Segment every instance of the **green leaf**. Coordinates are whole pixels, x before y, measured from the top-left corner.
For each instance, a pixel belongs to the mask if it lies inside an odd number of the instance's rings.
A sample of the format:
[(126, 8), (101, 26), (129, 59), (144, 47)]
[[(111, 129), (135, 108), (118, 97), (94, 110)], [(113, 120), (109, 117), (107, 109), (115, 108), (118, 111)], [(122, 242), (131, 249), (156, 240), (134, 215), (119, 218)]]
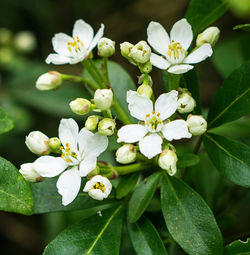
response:
[(146, 216), (142, 216), (136, 223), (132, 224), (128, 224), (128, 230), (132, 244), (138, 255), (166, 255), (168, 254), (160, 237), (156, 229), (151, 222)]
[(199, 156), (191, 153), (183, 153), (181, 154), (177, 154), (178, 158), (177, 164), (177, 168), (179, 169), (188, 167), (198, 164), (200, 160)]
[(235, 241), (231, 243), (226, 246), (224, 251), (224, 255), (249, 255), (250, 253), (250, 241), (249, 237), (246, 242), (239, 240)]
[(204, 145), (207, 152), (211, 160), (218, 170), (227, 178), (234, 183), (246, 187), (250, 187), (250, 148), (246, 145), (241, 143), (218, 135), (212, 134), (206, 134), (203, 138)]
[(119, 255), (120, 244), (122, 225), (123, 218), (124, 212), (122, 205), (103, 211), (101, 217), (97, 214), (89, 218), (83, 220), (74, 224), (66, 229), (62, 232), (48, 245), (43, 254), (46, 255), (70, 255), (80, 255), (78, 254), (87, 255)]
[(176, 241), (188, 254), (197, 255), (219, 255), (223, 254), (223, 243), (221, 234), (212, 212), (202, 198), (198, 194), (182, 181), (174, 177), (170, 177), (165, 174), (162, 181), (161, 190), (161, 198), (163, 215), (169, 232)]
[(0, 156), (0, 210), (11, 212), (14, 212), (27, 215), (31, 214), (33, 210), (33, 202), (32, 195), (29, 184), (25, 180), (15, 167), (15, 166), (5, 159)]
[(245, 31), (250, 32), (250, 24), (243, 24), (241, 25), (237, 25), (232, 28), (235, 30), (240, 29)]
[(227, 8), (227, 1), (221, 0), (191, 0), (190, 2), (187, 10), (185, 16), (191, 25), (195, 36), (215, 21), (226, 12)]
[(161, 172), (156, 172), (150, 176), (145, 180), (137, 186), (130, 200), (128, 208), (128, 218), (131, 223), (133, 223), (137, 221), (141, 216), (149, 204), (153, 196), (159, 182), (161, 176)]
[(250, 66), (250, 61), (248, 61), (235, 71), (225, 80), (223, 84), (219, 89), (209, 111), (207, 120), (208, 122), (208, 128), (212, 128), (237, 119), (249, 113), (250, 111), (250, 72), (249, 74)]
[(135, 173), (133, 174), (127, 175), (122, 177), (120, 181), (116, 190), (116, 198), (119, 199), (120, 199), (126, 196), (135, 186), (137, 182), (140, 175), (140, 173)]
[(13, 128), (14, 127), (14, 123), (13, 121), (6, 111), (0, 107), (0, 134), (7, 132)]

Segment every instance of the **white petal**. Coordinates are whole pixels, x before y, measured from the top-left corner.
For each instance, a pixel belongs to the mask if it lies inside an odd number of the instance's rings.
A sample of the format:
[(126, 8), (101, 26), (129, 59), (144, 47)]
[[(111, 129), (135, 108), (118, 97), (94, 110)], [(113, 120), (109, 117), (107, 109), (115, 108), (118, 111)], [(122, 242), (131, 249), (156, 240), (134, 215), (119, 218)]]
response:
[(66, 146), (66, 143), (68, 143), (70, 148), (77, 149), (77, 142), (79, 129), (77, 123), (71, 118), (69, 119), (61, 119), (58, 132), (59, 134), (59, 138), (64, 147)]
[(102, 23), (101, 26), (94, 38), (90, 44), (88, 48), (88, 52), (90, 52), (97, 44), (101, 37), (103, 37), (104, 31), (104, 26)]
[(86, 48), (88, 48), (90, 44), (93, 39), (94, 32), (92, 27), (87, 23), (81, 19), (80, 19), (76, 21), (73, 28), (73, 33), (72, 33), (74, 37), (76, 37), (78, 36), (79, 38), (83, 43)]
[(170, 41), (169, 38), (168, 34), (164, 28), (160, 23), (152, 21), (149, 25), (147, 29), (147, 34), (148, 38), (147, 39), (148, 43), (152, 46), (154, 50), (158, 52), (164, 56), (167, 54), (168, 46)]
[(189, 47), (193, 39), (192, 27), (191, 26), (184, 17), (183, 19), (182, 19), (178, 21), (174, 24), (170, 33), (170, 38), (171, 42), (173, 39), (175, 42), (179, 42), (184, 49), (187, 50)]
[(72, 41), (72, 38), (66, 34), (64, 33), (56, 33), (52, 39), (52, 42), (54, 51), (60, 55), (67, 56), (69, 56), (69, 51), (67, 50), (68, 46), (68, 42)]
[(192, 135), (189, 133), (187, 123), (183, 120), (176, 120), (168, 123), (164, 126), (162, 130), (161, 130), (164, 136), (168, 141), (177, 140), (184, 138), (191, 138)]
[(98, 158), (93, 156), (89, 156), (85, 158), (83, 159), (85, 160), (81, 161), (80, 166), (80, 176), (84, 177), (88, 175), (90, 172), (96, 168), (97, 159)]
[(128, 108), (130, 112), (131, 116), (132, 116), (140, 120), (145, 120), (146, 114), (148, 114), (152, 112), (153, 110), (153, 105), (152, 101), (148, 98), (144, 96), (138, 94), (138, 93), (131, 90), (130, 89), (127, 93), (127, 96)]
[(49, 54), (45, 61), (48, 64), (52, 63), (53, 64), (59, 65), (64, 64), (66, 64), (70, 62), (70, 58), (67, 57), (62, 55), (56, 54)]
[(169, 73), (178, 74), (180, 74), (188, 72), (189, 70), (193, 69), (193, 66), (191, 65), (185, 64), (181, 64), (179, 65), (175, 65), (171, 67), (167, 70)]
[(33, 163), (34, 170), (35, 169), (41, 176), (46, 177), (52, 177), (56, 176), (62, 172), (66, 169), (68, 165), (63, 159), (59, 157), (47, 156), (43, 156), (39, 158)]
[(59, 178), (57, 182), (57, 186), (58, 192), (61, 196), (62, 194), (62, 204), (65, 206), (71, 203), (76, 197), (80, 189), (81, 182), (81, 178), (78, 171), (77, 167), (75, 167), (71, 169), (64, 172)]
[(139, 146), (140, 152), (148, 158), (150, 159), (157, 155), (157, 154), (161, 153), (162, 149), (161, 150), (162, 139), (159, 135), (155, 134), (151, 134), (151, 135), (145, 137), (141, 140), (139, 142)]
[(165, 70), (170, 66), (170, 64), (167, 60), (160, 56), (156, 54), (152, 53), (151, 54), (150, 61), (152, 65), (160, 69)]
[(213, 52), (211, 45), (207, 43), (204, 44), (196, 50), (191, 53), (184, 59), (183, 63), (193, 64), (198, 63), (206, 59), (206, 58), (211, 56)]
[(106, 197), (104, 193), (99, 189), (93, 189), (89, 191), (88, 194), (89, 196), (96, 200), (100, 200), (100, 201), (104, 199)]
[(117, 134), (118, 136), (117, 142), (120, 143), (118, 142), (134, 143), (140, 140), (146, 135), (148, 131), (147, 130), (143, 125), (135, 124), (132, 124), (124, 126), (123, 127), (119, 129)]
[(165, 93), (159, 96), (155, 103), (155, 111), (160, 113), (160, 116), (161, 120), (164, 120), (170, 117), (176, 110), (178, 106), (178, 92), (175, 90), (173, 90), (168, 93)]

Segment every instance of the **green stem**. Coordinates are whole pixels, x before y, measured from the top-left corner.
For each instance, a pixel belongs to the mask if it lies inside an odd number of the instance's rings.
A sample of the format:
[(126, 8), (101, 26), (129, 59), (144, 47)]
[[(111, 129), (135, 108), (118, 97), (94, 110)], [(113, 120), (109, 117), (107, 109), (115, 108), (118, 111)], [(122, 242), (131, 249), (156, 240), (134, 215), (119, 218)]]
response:
[(180, 74), (176, 74), (168, 73), (166, 70), (166, 74), (168, 79), (168, 89), (169, 91), (173, 90), (177, 90), (179, 88), (181, 75)]
[(106, 79), (106, 81), (109, 85), (110, 83), (110, 81), (108, 73), (108, 58), (106, 57), (103, 58), (104, 68), (104, 75)]
[(100, 82), (100, 84), (102, 88), (106, 88), (105, 83), (105, 79), (102, 74), (98, 67), (96, 65), (94, 61), (92, 60), (94, 59), (90, 59), (86, 60), (89, 61), (91, 67), (94, 71), (95, 72), (97, 77), (98, 77), (98, 79)]
[(82, 63), (84, 67), (92, 77), (98, 85), (98, 88), (103, 88), (102, 79), (101, 81), (95, 72), (90, 64), (89, 60), (84, 60)]
[(198, 154), (200, 146), (202, 142), (202, 138), (200, 135), (199, 139), (198, 139), (193, 151), (194, 154)]
[(127, 115), (123, 110), (120, 105), (115, 98), (115, 96), (113, 100), (114, 103), (112, 107), (114, 108), (119, 115), (123, 124), (128, 125), (126, 124), (131, 124), (131, 122)]
[(137, 163), (129, 165), (123, 166), (113, 166), (113, 168), (119, 175), (123, 175), (139, 171), (145, 170), (150, 168), (151, 165), (152, 167), (152, 162), (147, 162), (149, 163), (142, 162), (144, 163)]

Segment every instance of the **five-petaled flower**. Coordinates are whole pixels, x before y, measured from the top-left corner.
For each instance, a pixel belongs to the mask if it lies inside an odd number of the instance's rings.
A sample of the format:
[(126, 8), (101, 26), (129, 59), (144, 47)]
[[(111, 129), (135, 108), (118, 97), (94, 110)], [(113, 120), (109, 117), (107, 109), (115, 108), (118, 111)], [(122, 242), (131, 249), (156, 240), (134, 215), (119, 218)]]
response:
[(79, 19), (75, 23), (73, 28), (72, 37), (64, 33), (56, 33), (52, 39), (53, 48), (56, 53), (49, 54), (46, 60), (47, 65), (48, 64), (52, 63), (57, 65), (69, 63), (70, 64), (75, 64), (87, 58), (91, 51), (97, 44), (99, 40), (103, 35), (104, 31), (104, 27), (103, 23), (94, 38), (94, 32), (92, 27), (83, 20)]
[(150, 159), (159, 154), (162, 150), (161, 145), (163, 141), (162, 136), (166, 138), (168, 141), (177, 140), (183, 138), (190, 138), (192, 135), (189, 133), (187, 123), (183, 120), (176, 120), (165, 123), (163, 122), (166, 120), (173, 114), (174, 114), (178, 106), (178, 92), (174, 90), (170, 91), (172, 92), (162, 94), (155, 102), (155, 106), (153, 109), (153, 104), (151, 100), (146, 97), (140, 95), (136, 92), (130, 90), (127, 93), (127, 97), (128, 107), (131, 115), (139, 120), (144, 122), (144, 125), (138, 124), (132, 124), (124, 126), (118, 130), (118, 142), (134, 143), (139, 141), (139, 148), (141, 153)]
[(59, 137), (63, 146), (61, 148), (62, 153), (60, 157), (48, 156), (43, 156), (37, 159), (33, 164), (34, 169), (43, 177), (53, 177), (61, 174), (57, 182), (58, 193), (62, 195), (62, 201), (63, 205), (67, 205), (73, 201), (79, 192), (81, 183), (81, 177), (85, 176), (96, 168), (97, 157), (108, 147), (108, 141), (107, 137), (99, 134), (98, 133), (94, 134), (83, 127), (79, 132), (79, 128), (76, 122), (72, 119), (62, 119), (59, 126)]
[(147, 29), (148, 43), (162, 56), (152, 53), (151, 55), (150, 62), (155, 66), (161, 69), (165, 70), (167, 69), (169, 73), (179, 74), (187, 72), (193, 68), (192, 64), (198, 63), (202, 61), (211, 56), (213, 52), (210, 44), (208, 43), (203, 44), (203, 45), (189, 54), (187, 51), (190, 46), (193, 39), (193, 35), (191, 26), (186, 19), (181, 19), (174, 24), (172, 29), (170, 33), (170, 38), (166, 31), (160, 23), (151, 21)]

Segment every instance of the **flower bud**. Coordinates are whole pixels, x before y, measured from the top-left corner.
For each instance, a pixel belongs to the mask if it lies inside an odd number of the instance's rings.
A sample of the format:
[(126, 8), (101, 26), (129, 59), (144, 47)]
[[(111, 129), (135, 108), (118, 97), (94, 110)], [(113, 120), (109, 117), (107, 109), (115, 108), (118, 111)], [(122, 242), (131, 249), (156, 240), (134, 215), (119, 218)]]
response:
[(207, 128), (207, 123), (203, 116), (199, 115), (192, 115), (190, 114), (187, 119), (187, 123), (189, 131), (191, 134), (196, 136), (201, 135), (206, 132)]
[(116, 161), (122, 164), (128, 164), (134, 162), (136, 159), (136, 150), (134, 146), (135, 145), (129, 144), (124, 144), (123, 146), (119, 148), (116, 152)]
[(150, 99), (153, 93), (153, 91), (151, 87), (151, 86), (144, 84), (143, 84), (139, 86), (137, 90), (137, 92), (138, 94), (146, 97)]
[(126, 58), (127, 58), (128, 60), (129, 56), (131, 50), (134, 46), (134, 45), (128, 42), (124, 42), (120, 44), (121, 55)]
[(103, 119), (99, 122), (98, 129), (98, 133), (100, 133), (100, 134), (109, 136), (113, 135), (114, 131), (114, 130), (116, 126), (115, 120), (109, 118), (105, 118)]
[(12, 37), (12, 33), (9, 29), (5, 28), (0, 28), (0, 44), (4, 44), (8, 45), (11, 41)]
[(215, 46), (219, 38), (220, 33), (220, 29), (219, 31), (218, 27), (208, 27), (208, 28), (198, 35), (196, 41), (196, 46), (199, 47), (203, 45), (204, 43), (208, 43), (212, 46)]
[(26, 181), (33, 182), (43, 181), (41, 180), (43, 179), (33, 168), (33, 164), (31, 163), (25, 163), (20, 166), (21, 169), (19, 171), (22, 175)]
[(46, 135), (39, 131), (34, 131), (30, 133), (29, 134), (26, 138), (25, 143), (29, 150), (35, 154), (40, 155), (45, 155), (49, 153), (49, 139)]
[(62, 84), (62, 81), (61, 74), (55, 71), (50, 71), (50, 72), (43, 74), (37, 79), (36, 84), (36, 88), (40, 90), (45, 91), (49, 90), (56, 89)]
[(176, 164), (178, 159), (175, 152), (171, 150), (163, 150), (160, 155), (158, 162), (159, 165), (162, 169), (167, 170), (167, 171), (170, 176), (173, 176), (176, 172), (177, 171)]
[(89, 130), (90, 131), (94, 131), (96, 129), (99, 119), (100, 118), (96, 115), (92, 115), (94, 116), (89, 116), (85, 122), (85, 128)]
[(55, 151), (59, 150), (60, 146), (61, 146), (61, 142), (59, 138), (57, 137), (52, 137), (54, 138), (50, 138), (49, 141), (49, 146), (51, 150), (55, 152)]
[(151, 72), (152, 70), (152, 66), (151, 62), (147, 62), (143, 64), (141, 64), (140, 63), (139, 68), (141, 72), (142, 73), (147, 73), (147, 74)]
[(91, 109), (91, 102), (89, 100), (82, 98), (78, 98), (76, 99), (72, 101), (71, 101), (69, 105), (72, 111), (73, 112), (79, 115), (84, 115), (88, 113)]
[(115, 42), (107, 38), (104, 37), (99, 40), (97, 45), (98, 49), (98, 55), (102, 57), (108, 57), (112, 56), (115, 52)]
[(111, 89), (98, 89), (95, 91), (94, 98), (94, 102), (97, 108), (102, 110), (106, 110), (110, 108), (112, 104), (113, 98), (113, 93)]
[(141, 63), (142, 64), (147, 62), (150, 61), (151, 51), (151, 49), (148, 44), (144, 41), (139, 41), (131, 50), (129, 56), (131, 58), (137, 63)]
[(17, 33), (14, 39), (14, 44), (17, 50), (24, 52), (32, 52), (36, 47), (36, 39), (34, 35), (31, 31), (22, 31)]
[(178, 109), (177, 107), (178, 112), (182, 114), (184, 113), (188, 113), (193, 111), (196, 105), (196, 103), (195, 101), (189, 92), (185, 92), (181, 94), (180, 94), (178, 98)]

